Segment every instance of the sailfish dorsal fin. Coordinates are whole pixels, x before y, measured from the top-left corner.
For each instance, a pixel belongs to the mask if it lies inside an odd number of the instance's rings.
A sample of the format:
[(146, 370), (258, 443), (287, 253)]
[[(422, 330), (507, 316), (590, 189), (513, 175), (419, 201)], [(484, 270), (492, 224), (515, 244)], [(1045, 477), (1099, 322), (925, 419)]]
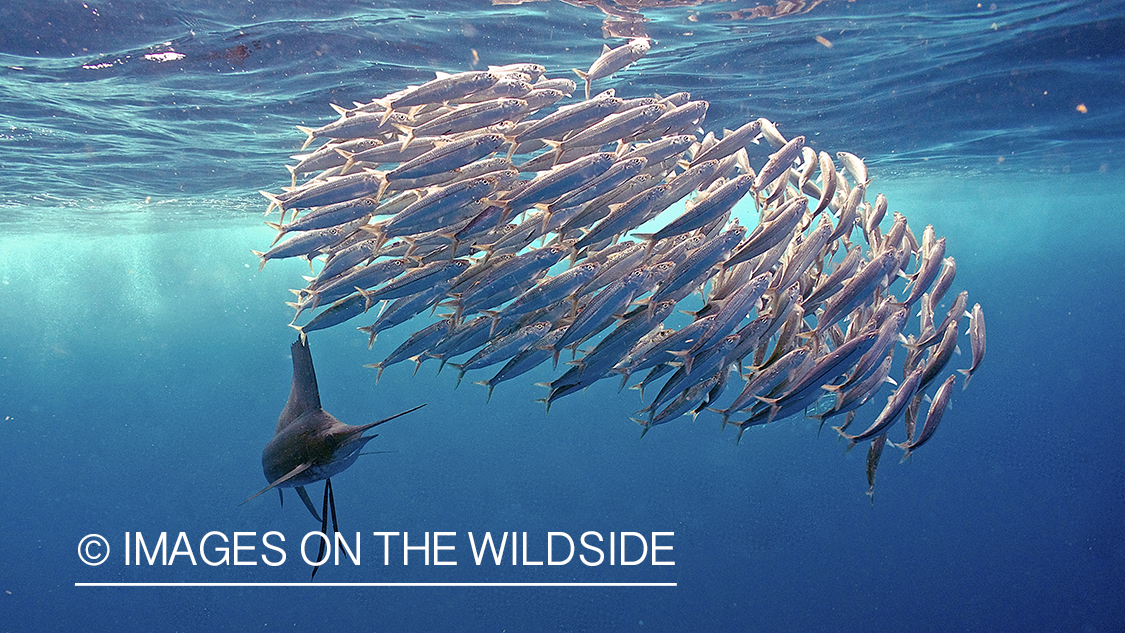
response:
[(315, 373), (310, 350), (306, 339), (299, 338), (292, 344), (291, 351), (293, 366), (293, 376), (290, 395), (286, 404), (279, 418), (275, 433), (279, 432), (307, 411), (320, 409), (321, 405)]

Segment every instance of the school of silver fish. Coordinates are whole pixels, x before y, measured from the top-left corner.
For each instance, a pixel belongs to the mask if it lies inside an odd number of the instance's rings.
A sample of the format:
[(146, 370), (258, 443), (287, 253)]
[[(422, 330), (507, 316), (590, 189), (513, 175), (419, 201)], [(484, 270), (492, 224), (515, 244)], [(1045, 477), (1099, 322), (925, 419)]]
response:
[[(604, 379), (619, 377), (622, 388), (635, 376), (644, 405), (633, 418), (646, 431), (685, 415), (713, 414), (739, 432), (800, 414), (824, 422), (841, 415), (836, 431), (852, 446), (869, 439), (868, 489), (891, 426), (904, 419), (904, 460), (931, 438), (949, 402), (956, 373), (946, 372), (962, 334), (969, 338), (972, 364), (961, 372), (966, 386), (981, 364), (985, 349), (984, 317), (979, 303), (967, 312), (967, 291), (955, 296), (938, 325), (934, 317), (954, 279), (956, 264), (930, 225), (918, 240), (903, 214), (889, 211), (882, 193), (869, 200), (870, 177), (862, 158), (842, 151), (832, 155), (809, 146), (804, 135), (786, 139), (772, 122), (760, 117), (718, 137), (701, 129), (709, 104), (685, 94), (626, 99), (609, 89), (590, 96), (591, 86), (639, 61), (651, 49), (649, 40), (637, 39), (603, 53), (587, 71), (575, 71), (585, 83), (586, 100), (566, 102), (579, 88), (570, 78), (547, 79), (543, 65), (522, 63), (452, 74), (347, 108), (333, 105), (340, 118), (319, 128), (299, 128), (319, 146), (288, 166), (292, 184), (280, 193), (261, 192), (280, 213), (274, 243), (260, 260), (301, 257), (324, 264), (296, 293), (294, 326), (303, 335), (376, 312), (375, 321), (361, 328), (372, 344), (381, 332), (420, 317), (434, 319), (372, 368), (382, 371), (408, 359), (417, 367), (431, 358), (465, 373), (492, 367), (493, 377), (478, 381), (489, 390), (550, 360), (567, 368), (546, 386), (545, 406)], [(852, 433), (858, 408), (887, 391), (886, 403), (867, 429)], [(668, 326), (678, 309), (693, 318), (680, 328)], [(924, 399), (932, 402), (917, 434), (918, 412)]]

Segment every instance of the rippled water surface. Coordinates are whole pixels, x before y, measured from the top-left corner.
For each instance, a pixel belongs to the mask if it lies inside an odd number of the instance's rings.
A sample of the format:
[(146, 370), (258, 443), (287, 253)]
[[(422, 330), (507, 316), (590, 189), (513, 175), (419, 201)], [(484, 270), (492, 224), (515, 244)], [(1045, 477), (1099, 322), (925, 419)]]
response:
[[(6, 26), (0, 52), (0, 200), (6, 207), (95, 205), (175, 198), (217, 212), (244, 204), (249, 193), (283, 181), (282, 162), (303, 140), (293, 125), (319, 125), (334, 118), (327, 104), (366, 100), (432, 77), (434, 70), (453, 71), (519, 61), (542, 62), (553, 76), (572, 76), (570, 68), (587, 67), (603, 46), (603, 12), (553, 1), (495, 6), (480, 2), (170, 3), (120, 2), (10, 4), (0, 12)], [(825, 1), (798, 15), (754, 19), (736, 13), (748, 3), (704, 3), (643, 9), (642, 29), (658, 43), (642, 62), (608, 83), (633, 96), (687, 90), (711, 103), (707, 124), (714, 130), (763, 115), (825, 147), (852, 150), (885, 176), (941, 170), (953, 173), (1063, 173), (1113, 169), (1113, 151), (1121, 145), (1125, 66), (1117, 38), (1125, 27), (1125, 8), (1114, 2), (929, 3)]]

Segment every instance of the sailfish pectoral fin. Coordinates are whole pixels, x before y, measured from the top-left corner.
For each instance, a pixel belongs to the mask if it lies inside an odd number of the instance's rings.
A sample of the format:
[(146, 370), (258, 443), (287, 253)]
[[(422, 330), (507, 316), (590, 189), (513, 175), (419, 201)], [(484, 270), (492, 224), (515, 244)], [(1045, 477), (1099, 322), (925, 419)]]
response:
[(307, 493), (304, 486), (298, 486), (294, 488), (304, 504), (308, 509), (316, 521), (321, 521), (321, 517), (318, 514)]
[(306, 462), (299, 465), (252, 496), (242, 502), (240, 505), (244, 504), (300, 474), (312, 466), (312, 462)]

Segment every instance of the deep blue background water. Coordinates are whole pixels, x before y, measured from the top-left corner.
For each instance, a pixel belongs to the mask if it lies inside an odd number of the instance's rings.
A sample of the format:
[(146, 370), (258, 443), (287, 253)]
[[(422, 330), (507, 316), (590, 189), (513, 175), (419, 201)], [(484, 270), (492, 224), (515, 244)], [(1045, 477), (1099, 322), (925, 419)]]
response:
[[(256, 191), (285, 185), (284, 163), (303, 140), (292, 126), (330, 121), (329, 103), (371, 98), (444, 71), (519, 61), (543, 62), (554, 77), (588, 65), (604, 43), (601, 11), (555, 2), (493, 7), (485, 3), (173, 3), (115, 2), (7, 3), (0, 7), (0, 470), (0, 631), (59, 630), (241, 631), (254, 629), (495, 630), (1118, 630), (1125, 617), (1125, 473), (1120, 406), (1123, 385), (1121, 203), (1125, 9), (1121, 2), (919, 3), (826, 1), (808, 13), (774, 20), (731, 20), (726, 14), (752, 2), (645, 10), (655, 48), (641, 63), (607, 83), (629, 96), (686, 89), (710, 102), (708, 130), (764, 115), (822, 148), (866, 156), (878, 190), (918, 228), (932, 222), (959, 264), (956, 283), (987, 311), (990, 352), (969, 390), (958, 394), (935, 439), (904, 465), (889, 447), (880, 468), (874, 506), (865, 497), (864, 457), (799, 419), (749, 433), (737, 447), (710, 417), (664, 425), (637, 442), (634, 395), (606, 382), (543, 411), (534, 381), (551, 377), (546, 368), (499, 386), (487, 405), (484, 391), (428, 364), (413, 379), (406, 365), (389, 368), (378, 385), (363, 364), (382, 359), (413, 327), (389, 331), (368, 352), (365, 337), (344, 326), (311, 337), (324, 405), (345, 422), (361, 423), (428, 401), (426, 410), (381, 427), (371, 455), (334, 480), (343, 531), (455, 532), (457, 567), (382, 565), (374, 538), (364, 538), (363, 566), (325, 567), (317, 579), (328, 582), (677, 582), (676, 588), (75, 588), (74, 582), (298, 582), (308, 578), (291, 541), (318, 527), (290, 493), (283, 509), (272, 495), (237, 505), (264, 484), (258, 459), (289, 389), (289, 293), (304, 264), (272, 261), (260, 274), (250, 251), (270, 239)], [(542, 559), (546, 531), (673, 531), (674, 567), (472, 566), (466, 532), (528, 531), (530, 557)], [(195, 543), (210, 530), (285, 533), (290, 559), (281, 567), (123, 566), (123, 533), (187, 532)], [(91, 531), (109, 536), (113, 558), (98, 568), (81, 564), (74, 548)], [(144, 55), (170, 51), (186, 57), (159, 63)]]

